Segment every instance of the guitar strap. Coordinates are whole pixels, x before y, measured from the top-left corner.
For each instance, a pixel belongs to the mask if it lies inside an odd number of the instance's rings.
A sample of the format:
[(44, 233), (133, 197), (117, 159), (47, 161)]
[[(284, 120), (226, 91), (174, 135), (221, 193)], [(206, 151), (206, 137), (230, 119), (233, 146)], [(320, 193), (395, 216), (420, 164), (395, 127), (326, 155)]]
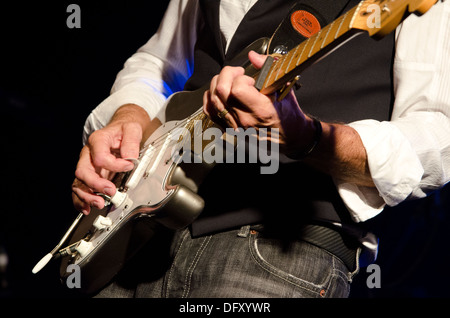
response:
[[(199, 88), (217, 74), (226, 65), (233, 65), (232, 61), (235, 56), (239, 54), (253, 41), (263, 37), (272, 38), (272, 48), (278, 45), (291, 46), (307, 38), (301, 32), (305, 33), (304, 29), (310, 28), (306, 24), (311, 23), (300, 16), (301, 12), (292, 17), (297, 11), (304, 11), (308, 17), (313, 16), (319, 21), (321, 28), (358, 3), (358, 0), (302, 0), (298, 1), (292, 0), (259, 0), (247, 13), (237, 29), (226, 52), (220, 29), (220, 1), (214, 0), (199, 0), (202, 13), (204, 24), (200, 31), (194, 54), (194, 72), (185, 85), (185, 90), (194, 90)], [(291, 25), (290, 21), (295, 18), (302, 20)], [(295, 41), (289, 40), (292, 35)], [(295, 30), (294, 25), (301, 31)], [(283, 35), (284, 30), (287, 34)]]
[(271, 54), (277, 51), (281, 53), (287, 52), (319, 31), (338, 17), (345, 11), (353, 6), (348, 5), (356, 1), (349, 0), (319, 1), (311, 0), (300, 0), (292, 6), (287, 15), (278, 27), (272, 36), (267, 53)]

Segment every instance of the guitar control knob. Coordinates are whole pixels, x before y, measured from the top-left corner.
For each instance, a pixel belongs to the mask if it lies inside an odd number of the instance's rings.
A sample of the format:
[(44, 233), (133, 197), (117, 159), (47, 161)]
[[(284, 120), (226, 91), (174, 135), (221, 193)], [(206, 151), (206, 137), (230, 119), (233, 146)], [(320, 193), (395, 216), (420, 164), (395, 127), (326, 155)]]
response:
[(110, 201), (116, 208), (120, 206), (126, 200), (127, 196), (128, 195), (119, 191), (117, 191), (113, 197), (112, 197)]
[(89, 253), (93, 247), (93, 244), (90, 242), (84, 241), (86, 240), (81, 240), (76, 248), (76, 251), (81, 255), (79, 256), (83, 257)]
[(112, 220), (108, 217), (104, 217), (101, 215), (99, 215), (95, 220), (93, 223), (93, 225), (96, 229), (101, 230), (103, 230), (108, 227), (112, 226)]

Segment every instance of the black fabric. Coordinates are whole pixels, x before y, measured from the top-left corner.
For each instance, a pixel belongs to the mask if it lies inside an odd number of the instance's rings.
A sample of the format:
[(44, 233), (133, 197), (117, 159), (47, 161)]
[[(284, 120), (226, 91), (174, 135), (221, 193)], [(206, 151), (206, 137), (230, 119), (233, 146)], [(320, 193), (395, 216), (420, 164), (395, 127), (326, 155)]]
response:
[(289, 50), (290, 50), (303, 41), (308, 39), (292, 27), (291, 17), (293, 13), (300, 10), (309, 12), (319, 21), (321, 29), (333, 21), (344, 12), (347, 7), (351, 2), (351, 0), (318, 1), (314, 0), (303, 0), (295, 3), (290, 9), (288, 13), (282, 22), (278, 27), (272, 36), (269, 48), (269, 53), (273, 53), (276, 48), (280, 46)]
[[(259, 164), (220, 164), (215, 167), (202, 185), (199, 192), (205, 200), (206, 204), (204, 212), (192, 226), (192, 236), (199, 236), (252, 223), (268, 223), (293, 230), (312, 219), (318, 219), (331, 222), (352, 223), (350, 216), (338, 193), (331, 177), (314, 170), (300, 162), (281, 164), (278, 173), (271, 175), (261, 175)], [(393, 104), (392, 83), (392, 66), (394, 47), (394, 38), (392, 34), (380, 41), (376, 41), (364, 35), (357, 37), (323, 60), (307, 69), (301, 75), (302, 88), (295, 92), (301, 107), (307, 113), (323, 121), (345, 123), (364, 119), (389, 120)], [(211, 18), (205, 18), (205, 24), (196, 47), (193, 77), (186, 83), (186, 89), (195, 89), (207, 82), (242, 49), (255, 40), (261, 37), (270, 37), (280, 24), (288, 15), (292, 6), (298, 1), (261, 0), (249, 11), (240, 25), (225, 56), (218, 23), (219, 1), (211, 0), (201, 0), (202, 9), (207, 17), (212, 12)], [(347, 4), (341, 3), (341, 7), (335, 7), (336, 16), (358, 4), (358, 1), (352, 0)], [(329, 0), (313, 1), (315, 10), (319, 12), (330, 3)], [(326, 13), (320, 18), (329, 19), (334, 14)]]
[[(200, 4), (204, 18), (204, 25), (195, 48), (194, 61), (200, 61), (194, 64), (194, 73), (185, 85), (185, 90), (194, 90), (199, 88), (219, 72), (226, 65), (232, 65), (231, 60), (253, 41), (265, 37), (271, 38), (279, 26), (281, 29), (274, 43), (281, 42), (286, 45), (292, 45), (306, 39), (281, 22), (289, 19), (289, 13), (300, 8), (312, 11), (317, 15), (322, 27), (331, 22), (346, 9), (350, 8), (349, 3), (357, 2), (353, 0), (324, 0), (320, 1), (310, 0), (290, 0), (286, 1), (274, 0), (259, 0), (249, 11), (237, 29), (230, 43), (228, 50), (225, 55), (225, 47), (219, 25), (220, 1), (214, 0), (200, 0)], [(313, 6), (319, 7), (321, 13), (313, 8)], [(289, 32), (284, 37), (284, 31)]]

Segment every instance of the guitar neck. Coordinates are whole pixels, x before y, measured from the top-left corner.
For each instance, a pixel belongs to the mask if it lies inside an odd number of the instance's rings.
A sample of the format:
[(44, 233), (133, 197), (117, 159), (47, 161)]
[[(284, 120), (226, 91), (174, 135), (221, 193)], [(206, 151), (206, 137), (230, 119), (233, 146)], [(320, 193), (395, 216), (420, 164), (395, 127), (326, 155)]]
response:
[(356, 6), (287, 53), (274, 61), (266, 73), (265, 79), (259, 79), (259, 82), (265, 81), (259, 87), (262, 94), (270, 94), (282, 89), (287, 83), (292, 81), (297, 76), (306, 68), (318, 61), (357, 35), (366, 33), (370, 36), (382, 37), (393, 31), (410, 13), (415, 12), (423, 14), (429, 10), (438, 0), (363, 0)]
[(359, 11), (363, 3), (361, 3), (334, 21), (306, 40), (301, 43), (284, 55), (273, 62), (261, 90), (262, 94), (271, 94), (280, 89), (288, 82), (298, 75), (305, 69), (336, 49), (350, 39), (364, 31), (352, 28), (352, 22), (357, 11)]

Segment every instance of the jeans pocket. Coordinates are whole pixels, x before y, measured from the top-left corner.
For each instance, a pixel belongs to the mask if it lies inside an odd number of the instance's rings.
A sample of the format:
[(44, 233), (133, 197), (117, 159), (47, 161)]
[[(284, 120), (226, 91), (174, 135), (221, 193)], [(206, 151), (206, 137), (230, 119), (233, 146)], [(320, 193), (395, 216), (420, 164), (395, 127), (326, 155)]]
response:
[(273, 283), (274, 287), (280, 290), (284, 289), (283, 293), (284, 297), (347, 297), (349, 293), (349, 283), (345, 265), (335, 256), (316, 246), (303, 241), (293, 241), (287, 242), (277, 239), (267, 238), (257, 232), (252, 232), (249, 238), (249, 248), (253, 259)]

